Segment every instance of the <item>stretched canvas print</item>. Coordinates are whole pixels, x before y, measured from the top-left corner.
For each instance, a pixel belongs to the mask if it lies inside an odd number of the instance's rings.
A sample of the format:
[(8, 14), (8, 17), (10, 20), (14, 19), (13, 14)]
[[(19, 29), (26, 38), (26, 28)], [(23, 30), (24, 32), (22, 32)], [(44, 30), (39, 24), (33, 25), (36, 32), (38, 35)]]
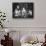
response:
[(33, 18), (33, 13), (34, 15), (33, 10), (33, 3), (32, 3), (28, 2), (30, 3), (26, 2), (27, 3), (23, 2), (18, 2), (20, 3), (15, 2), (12, 4), (12, 8), (13, 18)]

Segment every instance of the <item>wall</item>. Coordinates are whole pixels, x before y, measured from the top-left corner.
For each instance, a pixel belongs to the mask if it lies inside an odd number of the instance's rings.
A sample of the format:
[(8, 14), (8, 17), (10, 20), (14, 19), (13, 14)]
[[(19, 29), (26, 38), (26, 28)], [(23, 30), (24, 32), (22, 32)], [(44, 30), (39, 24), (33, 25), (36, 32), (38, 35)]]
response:
[[(6, 11), (7, 20), (4, 25), (6, 26), (4, 27), (46, 27), (46, 8), (45, 3), (46, 5), (46, 0), (0, 0), (0, 10), (4, 11), (5, 13)], [(23, 1), (28, 2), (34, 2), (34, 18), (32, 19), (13, 19), (12, 16), (12, 2), (25, 2)]]
[[(39, 31), (45, 31), (44, 33), (46, 33), (46, 7), (45, 4), (46, 4), (46, 0), (0, 0), (0, 10), (2, 10), (3, 12), (6, 12), (6, 15), (7, 17), (6, 18), (7, 18), (6, 22), (4, 23), (4, 25), (7, 28), (8, 27), (8, 29), (11, 29), (11, 31), (22, 31), (20, 32), (20, 37), (21, 35), (26, 34), (29, 32), (29, 35), (31, 31), (38, 31), (39, 32)], [(34, 2), (34, 18), (33, 19), (14, 19), (12, 18), (12, 2), (20, 2), (23, 1), (23, 2), (26, 1), (26, 2)], [(0, 31), (2, 31), (2, 29), (0, 28)], [(19, 43), (16, 44), (18, 46)], [(15, 35), (18, 36), (18, 34)], [(5, 28), (4, 28), (5, 29)], [(4, 30), (3, 31), (4, 31)], [(36, 32), (37, 33), (37, 32)], [(18, 37), (17, 37), (18, 38)], [(18, 39), (17, 40), (18, 40)]]

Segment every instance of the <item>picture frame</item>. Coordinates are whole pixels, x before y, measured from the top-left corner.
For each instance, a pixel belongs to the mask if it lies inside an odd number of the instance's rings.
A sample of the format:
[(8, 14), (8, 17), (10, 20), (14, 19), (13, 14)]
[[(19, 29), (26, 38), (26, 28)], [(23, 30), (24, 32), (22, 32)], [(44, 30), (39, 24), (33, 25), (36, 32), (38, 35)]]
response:
[(13, 2), (12, 5), (12, 17), (15, 18), (33, 18), (34, 16), (34, 3), (30, 2)]

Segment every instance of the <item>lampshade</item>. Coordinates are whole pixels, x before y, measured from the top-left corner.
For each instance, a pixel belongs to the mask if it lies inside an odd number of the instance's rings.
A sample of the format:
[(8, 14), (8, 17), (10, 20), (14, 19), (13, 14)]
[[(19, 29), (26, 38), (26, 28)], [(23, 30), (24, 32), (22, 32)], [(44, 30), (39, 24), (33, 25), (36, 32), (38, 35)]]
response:
[(11, 31), (9, 29), (5, 29), (5, 32), (8, 33)]

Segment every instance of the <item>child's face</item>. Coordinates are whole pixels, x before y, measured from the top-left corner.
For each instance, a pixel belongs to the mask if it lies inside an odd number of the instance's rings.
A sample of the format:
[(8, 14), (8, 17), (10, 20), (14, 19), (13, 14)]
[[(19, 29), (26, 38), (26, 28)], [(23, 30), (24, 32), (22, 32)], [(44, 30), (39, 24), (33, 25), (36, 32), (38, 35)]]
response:
[(19, 6), (16, 7), (19, 9)]

